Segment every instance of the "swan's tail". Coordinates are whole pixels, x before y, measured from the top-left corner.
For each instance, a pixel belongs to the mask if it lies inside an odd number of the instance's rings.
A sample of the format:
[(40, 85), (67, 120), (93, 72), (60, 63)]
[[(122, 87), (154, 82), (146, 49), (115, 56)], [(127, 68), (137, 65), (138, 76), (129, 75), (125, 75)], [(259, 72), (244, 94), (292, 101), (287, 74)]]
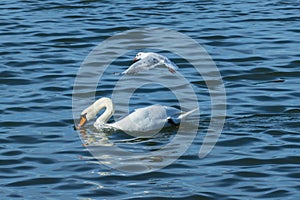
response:
[(199, 109), (198, 107), (192, 110), (181, 114), (177, 117), (174, 118), (168, 117), (168, 119), (167, 119), (169, 124), (178, 126), (180, 123), (182, 119), (187, 117)]
[(184, 113), (180, 114), (178, 118), (181, 119), (182, 119), (188, 116), (198, 110), (200, 109), (198, 107), (194, 109)]

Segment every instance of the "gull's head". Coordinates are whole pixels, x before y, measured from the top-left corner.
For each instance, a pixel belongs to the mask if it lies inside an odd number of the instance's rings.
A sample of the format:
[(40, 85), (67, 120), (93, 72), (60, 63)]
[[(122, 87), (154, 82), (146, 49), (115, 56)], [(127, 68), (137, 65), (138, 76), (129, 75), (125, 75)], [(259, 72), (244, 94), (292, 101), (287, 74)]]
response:
[(139, 52), (139, 54), (138, 52), (133, 60), (136, 61), (144, 58), (149, 54), (144, 52), (143, 52)]

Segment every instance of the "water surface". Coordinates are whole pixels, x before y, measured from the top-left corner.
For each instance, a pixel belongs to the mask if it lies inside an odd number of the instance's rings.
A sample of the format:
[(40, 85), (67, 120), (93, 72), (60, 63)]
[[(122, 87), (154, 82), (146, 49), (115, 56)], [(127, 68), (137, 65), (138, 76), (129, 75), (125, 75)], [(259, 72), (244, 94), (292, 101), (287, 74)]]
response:
[[(300, 30), (299, 1), (225, 1), (141, 1), (137, 2), (119, 1), (17, 1), (13, 3), (3, 0), (0, 4), (2, 14), (0, 18), (1, 73), (0, 97), (1, 131), (0, 142), (0, 172), (1, 182), (0, 195), (2, 199), (87, 199), (166, 199), (170, 198), (201, 199), (283, 199), (299, 199), (299, 140), (300, 124), (299, 59), (300, 53), (299, 36)], [(203, 159), (198, 159), (198, 152), (209, 124), (210, 110), (210, 99), (205, 82), (190, 71), (189, 79), (192, 85), (199, 90), (199, 101), (201, 112), (200, 125), (197, 136), (185, 154), (169, 166), (154, 172), (143, 174), (126, 174), (97, 163), (83, 145), (78, 134), (73, 130), (72, 97), (73, 84), (78, 70), (82, 62), (91, 50), (102, 41), (120, 32), (145, 26), (168, 28), (188, 35), (204, 46), (220, 70), (227, 91), (227, 117), (223, 132), (217, 144), (209, 156)], [(123, 148), (137, 151), (148, 150), (166, 144), (173, 136), (172, 131), (163, 136), (153, 139), (118, 144)], [(157, 103), (177, 105), (172, 95), (160, 99), (161, 92), (154, 93), (146, 100), (141, 98), (148, 88), (141, 88), (132, 100), (132, 106), (142, 106)], [(110, 96), (112, 91), (111, 82), (112, 76), (102, 83), (97, 89), (97, 96)], [(125, 69), (131, 62), (134, 51), (112, 64), (119, 69)], [(190, 69), (186, 61), (170, 53), (170, 59), (188, 74)], [(131, 139), (124, 134), (110, 136), (111, 140)]]

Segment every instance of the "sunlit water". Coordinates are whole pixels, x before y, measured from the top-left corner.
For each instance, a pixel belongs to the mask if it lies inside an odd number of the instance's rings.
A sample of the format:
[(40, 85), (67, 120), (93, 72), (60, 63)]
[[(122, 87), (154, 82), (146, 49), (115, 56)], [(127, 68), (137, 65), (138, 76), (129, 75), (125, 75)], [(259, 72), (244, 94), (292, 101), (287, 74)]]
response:
[[(194, 1), (130, 1), (20, 1), (12, 2), (4, 0), (0, 2), (1, 14), (0, 19), (1, 73), (0, 108), (1, 120), (0, 153), (1, 199), (82, 199), (86, 198), (97, 199), (111, 198), (116, 199), (166, 199), (170, 198), (201, 199), (283, 199), (299, 199), (300, 136), (299, 79), (300, 52), (299, 37), (300, 30), (299, 1)], [(198, 159), (198, 153), (209, 124), (210, 114), (210, 98), (205, 82), (191, 69), (186, 61), (169, 52), (164, 52), (187, 76), (192, 86), (197, 89), (201, 114), (198, 133), (193, 143), (183, 155), (169, 166), (150, 173), (140, 174), (124, 173), (113, 169), (93, 158), (84, 146), (78, 133), (73, 130), (72, 96), (73, 86), (79, 67), (90, 51), (104, 40), (123, 31), (146, 26), (171, 29), (185, 34), (194, 39), (205, 48), (212, 57), (219, 69), (223, 79), (227, 95), (227, 117), (223, 132), (211, 153), (203, 159)], [(151, 139), (135, 139), (123, 133), (107, 133), (103, 136), (97, 134), (92, 142), (107, 138), (105, 144), (112, 143), (127, 151), (138, 152), (153, 151), (166, 145), (174, 136), (176, 129), (167, 129), (160, 135)], [(178, 103), (171, 92), (165, 88), (153, 91), (145, 86), (136, 91), (135, 95), (131, 98), (131, 109), (158, 103), (178, 107)], [(96, 97), (111, 96), (113, 83), (119, 77), (112, 73), (97, 86)], [(132, 63), (131, 59), (137, 53), (133, 51), (111, 64), (120, 72)]]

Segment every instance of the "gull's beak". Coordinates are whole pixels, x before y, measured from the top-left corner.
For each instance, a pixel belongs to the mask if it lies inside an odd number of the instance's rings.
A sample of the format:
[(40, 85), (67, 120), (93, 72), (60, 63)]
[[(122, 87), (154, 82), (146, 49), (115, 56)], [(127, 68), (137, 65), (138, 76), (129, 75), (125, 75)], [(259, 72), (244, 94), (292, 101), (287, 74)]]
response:
[(176, 73), (176, 71), (174, 69), (170, 68), (167, 69), (172, 73)]
[(75, 130), (79, 130), (84, 126), (87, 121), (86, 114), (85, 115), (81, 115), (81, 117), (77, 126), (74, 126), (74, 128)]

